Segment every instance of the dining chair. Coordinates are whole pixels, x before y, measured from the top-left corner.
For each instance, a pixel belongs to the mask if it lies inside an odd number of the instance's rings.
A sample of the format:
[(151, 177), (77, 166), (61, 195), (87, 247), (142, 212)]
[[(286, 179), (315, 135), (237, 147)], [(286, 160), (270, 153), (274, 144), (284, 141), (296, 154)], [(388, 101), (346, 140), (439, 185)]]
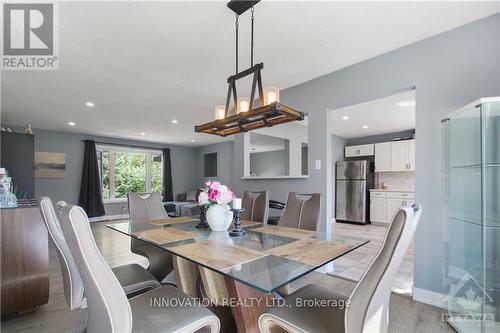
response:
[(299, 194), (296, 192), (290, 192), (287, 201), (284, 211), (277, 225), (287, 227), (316, 231), (318, 230), (321, 207), (321, 203), (322, 197), (321, 193), (305, 194)]
[(181, 288), (184, 293), (194, 298), (202, 298), (210, 300), (210, 304), (209, 309), (217, 315), (221, 323), (221, 332), (231, 333), (236, 331), (236, 325), (231, 310), (227, 305), (227, 301), (230, 297), (225, 284), (225, 279), (221, 274), (200, 266), (186, 259), (173, 255), (174, 269), (178, 288)]
[(241, 215), (241, 219), (244, 220), (258, 222), (262, 222), (263, 224), (267, 224), (268, 217), (269, 213), (269, 191), (251, 192), (253, 191), (244, 191), (242, 197), (242, 208), (245, 209)]
[[(348, 298), (323, 287), (314, 284), (310, 284), (284, 297), (284, 306), (271, 308), (259, 317), (259, 326), (262, 333), (268, 333), (281, 331), (296, 332), (387, 332), (389, 317), (389, 304), (392, 286), (398, 269), (406, 253), (420, 219), (422, 211), (421, 206), (417, 204), (412, 207), (401, 207), (393, 218), (392, 222), (387, 231), (381, 248)], [(314, 306), (299, 306), (309, 302), (313, 304), (323, 303), (329, 305), (324, 307)]]
[(200, 298), (201, 296), (199, 292), (197, 286), (200, 276), (197, 264), (193, 262), (178, 256), (172, 255), (173, 263), (177, 287), (181, 289), (185, 293), (191, 297), (196, 298)]
[[(42, 197), (39, 204), (42, 216), (50, 236), (56, 247), (63, 277), (63, 285), (65, 297), (68, 305), (71, 310), (85, 306), (84, 288), (81, 277), (65, 238), (61, 226), (60, 221), (50, 198), (46, 197)], [(156, 288), (160, 287), (160, 283), (148, 271), (138, 264), (130, 264), (112, 268), (112, 269), (125, 293), (130, 296)], [(63, 200), (57, 203), (58, 211), (62, 210), (66, 204)]]
[[(149, 261), (149, 265), (148, 269), (158, 281), (169, 283), (174, 283), (173, 274), (173, 270), (172, 255), (164, 250), (141, 240), (135, 238), (131, 238), (131, 252), (146, 257)], [(142, 195), (137, 193), (129, 192), (128, 197), (129, 218), (131, 223), (138, 222), (145, 222), (153, 220), (166, 219), (170, 218), (163, 207), (161, 200), (161, 196), (159, 192), (155, 192)]]
[(170, 218), (163, 205), (160, 192), (156, 192), (139, 194), (140, 193), (129, 192), (128, 195), (129, 215), (131, 220), (141, 222), (164, 219), (168, 219)]
[(99, 332), (187, 332), (193, 332), (206, 327), (212, 332), (218, 332), (220, 325), (219, 319), (207, 309), (200, 305), (187, 305), (189, 296), (173, 286), (165, 286), (157, 288), (140, 295), (127, 299), (116, 277), (102, 256), (98, 249), (91, 231), (87, 215), (81, 207), (69, 205), (63, 208), (63, 231), (78, 268), (81, 274), (87, 297), (87, 325), (86, 332), (90, 333)]

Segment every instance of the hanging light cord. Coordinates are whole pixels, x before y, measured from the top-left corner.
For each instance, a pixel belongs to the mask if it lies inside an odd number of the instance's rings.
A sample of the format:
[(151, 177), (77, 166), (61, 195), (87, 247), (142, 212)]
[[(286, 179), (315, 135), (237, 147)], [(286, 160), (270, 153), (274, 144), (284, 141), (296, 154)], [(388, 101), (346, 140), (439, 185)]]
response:
[(236, 75), (238, 72), (238, 38), (239, 32), (238, 34), (239, 26), (239, 15), (236, 14), (235, 24), (236, 40)]
[(251, 67), (253, 67), (253, 63), (254, 63), (253, 59), (254, 49), (254, 8), (252, 5), (251, 12)]

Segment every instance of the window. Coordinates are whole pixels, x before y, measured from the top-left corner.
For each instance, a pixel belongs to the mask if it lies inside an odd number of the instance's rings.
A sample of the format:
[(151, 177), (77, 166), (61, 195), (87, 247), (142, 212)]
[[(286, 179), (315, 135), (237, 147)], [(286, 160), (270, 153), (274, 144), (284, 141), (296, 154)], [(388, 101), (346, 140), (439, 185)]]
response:
[(109, 201), (126, 199), (129, 192), (136, 192), (140, 193), (149, 192), (161, 192), (162, 188), (162, 154), (157, 151), (150, 151), (130, 148), (126, 148), (110, 146), (97, 146), (97, 153), (102, 193), (103, 199)]
[(210, 178), (213, 177), (217, 177), (217, 153), (206, 153), (208, 154), (204, 154), (204, 177)]

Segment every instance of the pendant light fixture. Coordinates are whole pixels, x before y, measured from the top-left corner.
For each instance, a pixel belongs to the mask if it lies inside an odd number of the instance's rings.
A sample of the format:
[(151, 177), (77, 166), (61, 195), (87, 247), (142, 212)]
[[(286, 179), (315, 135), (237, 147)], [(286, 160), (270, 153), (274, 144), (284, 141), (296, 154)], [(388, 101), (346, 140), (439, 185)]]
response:
[[(280, 93), (278, 87), (270, 87), (263, 90), (261, 72), (264, 66), (262, 62), (254, 65), (253, 61), (254, 27), (254, 7), (260, 0), (247, 1), (243, 0), (232, 0), (227, 5), (230, 9), (234, 11), (236, 16), (235, 24), (236, 38), (236, 69), (235, 74), (227, 78), (228, 88), (226, 100), (226, 105), (219, 105), (215, 107), (215, 120), (204, 124), (195, 126), (195, 132), (226, 136), (294, 121), (303, 120), (305, 115), (304, 113), (293, 109), (280, 103)], [(251, 11), (251, 64), (249, 68), (239, 72), (238, 63), (238, 38), (239, 16), (250, 9)], [(238, 97), (236, 86), (236, 81), (253, 74), (253, 79), (250, 97)], [(229, 115), (230, 109), (231, 99), (234, 104), (234, 114)], [(258, 93), (258, 105), (255, 104), (256, 89)]]

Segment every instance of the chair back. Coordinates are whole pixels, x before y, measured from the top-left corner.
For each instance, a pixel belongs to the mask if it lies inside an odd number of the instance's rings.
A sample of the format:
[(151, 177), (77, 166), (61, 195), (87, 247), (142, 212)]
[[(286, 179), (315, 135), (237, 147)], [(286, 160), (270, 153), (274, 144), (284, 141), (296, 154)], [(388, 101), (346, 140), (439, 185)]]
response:
[(154, 220), (165, 219), (170, 218), (164, 208), (163, 204), (161, 200), (161, 196), (159, 192), (155, 192), (148, 194), (141, 194), (130, 192), (128, 194), (129, 217), (131, 222), (142, 222)]
[[(73, 310), (81, 307), (85, 305), (84, 296), (84, 286), (74, 259), (66, 241), (64, 236), (58, 215), (55, 210), (51, 199), (47, 197), (42, 197), (39, 204), (42, 216), (50, 236), (56, 247), (63, 278), (63, 285), (65, 298), (70, 310)], [(67, 203), (59, 201), (58, 204), (58, 208), (62, 209)]]
[(321, 203), (322, 197), (321, 193), (305, 194), (298, 194), (295, 192), (290, 192), (287, 201), (285, 209), (278, 224), (280, 226), (316, 231), (318, 228), (321, 209)]
[(146, 197), (146, 201), (150, 220), (155, 220), (168, 219), (170, 218), (163, 205), (161, 195), (159, 192), (153, 192), (148, 196)]
[(179, 288), (186, 294), (193, 298), (200, 298), (198, 291), (198, 281), (200, 276), (197, 264), (193, 262), (183, 258), (173, 255), (172, 258), (175, 275), (176, 279), (177, 287)]
[(86, 213), (81, 207), (69, 205), (63, 208), (62, 228), (69, 247), (72, 253), (84, 284), (88, 307), (87, 314), (87, 332), (91, 333), (96, 332), (131, 332), (132, 328), (132, 314), (130, 305), (124, 292), (119, 282), (109, 266), (104, 259), (99, 251), (94, 239)]
[(248, 191), (244, 191), (242, 198), (242, 206), (245, 210), (241, 215), (241, 219), (249, 221), (260, 222), (267, 224), (268, 217), (269, 213), (269, 191), (253, 192)]
[(351, 306), (346, 308), (345, 321), (345, 332), (387, 332), (389, 316), (389, 303), (392, 287), (397, 271), (413, 237), (416, 228), (421, 216), (421, 206), (417, 204), (412, 207), (404, 207), (400, 208), (393, 218), (392, 222), (387, 231), (381, 248), (372, 262), (353, 291), (350, 298)]

